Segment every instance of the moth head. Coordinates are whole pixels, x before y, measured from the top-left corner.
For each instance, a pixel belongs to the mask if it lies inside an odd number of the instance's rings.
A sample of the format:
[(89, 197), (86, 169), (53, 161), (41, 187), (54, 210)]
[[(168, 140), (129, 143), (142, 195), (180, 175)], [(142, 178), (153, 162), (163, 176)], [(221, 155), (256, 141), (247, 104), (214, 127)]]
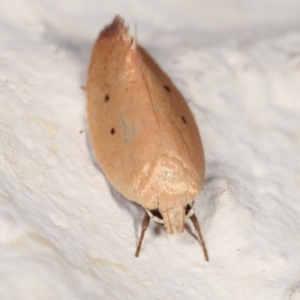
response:
[(166, 228), (169, 234), (170, 233), (178, 232), (180, 233), (184, 231), (184, 225), (186, 220), (191, 217), (194, 213), (194, 208), (193, 210), (194, 202), (194, 201), (181, 208), (175, 208), (167, 210), (161, 211), (158, 209), (150, 210), (146, 209), (146, 211), (150, 217), (153, 221), (159, 224), (165, 225)]
[(139, 193), (139, 203), (144, 207), (145, 207), (150, 217), (156, 222), (164, 225), (166, 231), (170, 234), (183, 232), (186, 219), (193, 215), (193, 203), (199, 191), (199, 179), (196, 173), (192, 169), (187, 169), (183, 162), (174, 155), (167, 153), (160, 153), (150, 167), (144, 181), (140, 180), (137, 185)]

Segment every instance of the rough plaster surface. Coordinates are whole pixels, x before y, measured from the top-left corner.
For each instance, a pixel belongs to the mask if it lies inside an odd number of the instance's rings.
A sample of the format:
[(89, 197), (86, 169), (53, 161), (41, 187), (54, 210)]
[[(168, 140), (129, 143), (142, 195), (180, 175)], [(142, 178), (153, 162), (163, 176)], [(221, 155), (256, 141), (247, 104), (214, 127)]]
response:
[[(300, 83), (300, 4), (298, 0), (254, 1), (215, 0), (211, 1), (120, 1), (46, 0), (42, 1), (2, 0), (0, 4), (0, 279), (0, 299), (50, 299), (169, 299), (300, 300)], [(85, 122), (85, 75), (91, 48), (98, 33), (117, 13), (123, 14), (134, 33), (134, 24), (138, 23), (138, 39), (174, 80), (188, 100), (202, 134), (207, 163), (206, 180), (195, 206), (211, 260), (206, 263), (190, 221), (183, 235), (168, 236), (161, 227), (151, 224), (146, 234), (140, 257), (135, 259), (134, 254), (143, 215), (142, 208), (126, 200), (110, 187), (102, 173), (93, 164), (87, 141)]]

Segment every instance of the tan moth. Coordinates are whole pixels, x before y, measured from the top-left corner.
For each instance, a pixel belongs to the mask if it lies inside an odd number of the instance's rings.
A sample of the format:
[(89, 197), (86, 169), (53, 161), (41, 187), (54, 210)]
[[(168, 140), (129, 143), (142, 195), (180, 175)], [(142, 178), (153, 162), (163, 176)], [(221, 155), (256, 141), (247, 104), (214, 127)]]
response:
[(138, 45), (136, 38), (131, 37), (128, 29), (120, 17), (116, 16), (111, 24), (101, 32), (94, 46), (88, 72), (86, 89), (87, 95), (87, 116), (91, 142), (97, 159), (103, 171), (113, 186), (128, 199), (141, 205), (146, 211), (142, 226), (141, 234), (135, 256), (139, 255), (144, 235), (151, 217), (157, 223), (163, 224), (169, 234), (183, 232), (186, 219), (191, 218), (197, 232), (203, 248), (205, 259), (208, 260), (208, 255), (197, 218), (193, 209), (193, 203), (203, 183), (204, 177), (204, 153), (198, 129), (192, 114), (185, 100), (169, 78), (143, 48)]

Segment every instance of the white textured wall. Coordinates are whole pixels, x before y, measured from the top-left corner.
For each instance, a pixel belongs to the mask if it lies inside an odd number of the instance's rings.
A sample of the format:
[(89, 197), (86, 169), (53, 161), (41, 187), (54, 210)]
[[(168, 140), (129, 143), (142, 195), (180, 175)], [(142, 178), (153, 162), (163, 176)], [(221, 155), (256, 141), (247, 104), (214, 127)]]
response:
[[(167, 299), (300, 300), (300, 295), (300, 8), (299, 0), (252, 1), (216, 0), (156, 1), (13, 0), (1, 0), (0, 5), (0, 292), (0, 299), (44, 300), (57, 299)], [(134, 32), (134, 24), (138, 24), (138, 40), (155, 58), (173, 79), (186, 97), (193, 111), (202, 134), (207, 163), (206, 182), (196, 202), (196, 209), (211, 260), (206, 263), (190, 222), (182, 235), (168, 236), (163, 229), (152, 223), (146, 234), (140, 257), (135, 259), (134, 254), (144, 212), (141, 208), (123, 198), (109, 187), (104, 177), (92, 162), (86, 140), (84, 83), (90, 50), (98, 33), (117, 13), (121, 13)]]

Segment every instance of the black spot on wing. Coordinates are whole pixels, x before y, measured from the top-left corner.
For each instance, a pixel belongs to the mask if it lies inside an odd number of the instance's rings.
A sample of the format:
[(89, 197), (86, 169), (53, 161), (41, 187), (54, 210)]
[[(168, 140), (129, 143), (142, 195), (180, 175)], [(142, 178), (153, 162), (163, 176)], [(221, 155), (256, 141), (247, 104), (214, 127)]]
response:
[(113, 128), (112, 127), (111, 131), (110, 131), (113, 136), (115, 133), (115, 129)]
[(109, 95), (106, 94), (104, 99), (106, 103), (107, 102), (110, 100)]
[(164, 85), (165, 90), (168, 90), (166, 91), (171, 92), (171, 89), (166, 85)]

